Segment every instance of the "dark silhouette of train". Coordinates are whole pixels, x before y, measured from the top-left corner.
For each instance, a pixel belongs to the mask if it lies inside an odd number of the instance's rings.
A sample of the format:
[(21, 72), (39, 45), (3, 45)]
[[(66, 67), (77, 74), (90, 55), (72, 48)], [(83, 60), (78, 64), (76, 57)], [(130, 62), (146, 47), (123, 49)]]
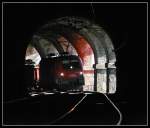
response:
[(46, 58), (42, 58), (40, 62), (40, 87), (44, 89), (45, 90), (50, 90), (67, 91), (82, 91), (83, 89), (84, 82), (83, 71), (82, 63), (79, 57), (75, 55), (62, 54), (57, 56), (51, 54)]

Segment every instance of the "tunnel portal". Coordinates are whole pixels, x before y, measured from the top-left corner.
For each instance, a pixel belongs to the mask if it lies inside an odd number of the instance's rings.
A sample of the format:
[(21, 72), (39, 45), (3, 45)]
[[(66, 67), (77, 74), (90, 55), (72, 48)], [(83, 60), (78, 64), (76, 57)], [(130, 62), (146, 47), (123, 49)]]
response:
[(26, 52), (26, 59), (32, 59), (35, 63), (37, 65), (39, 64), (41, 57), (44, 58), (49, 54), (53, 53), (57, 54), (61, 54), (63, 52), (67, 52), (71, 55), (78, 55), (82, 61), (83, 65), (83, 73), (85, 80), (85, 84), (83, 90), (84, 91), (95, 91), (103, 93), (115, 93), (116, 91), (116, 65), (115, 67), (116, 57), (114, 52), (114, 48), (111, 40), (107, 33), (103, 30), (103, 28), (96, 24), (89, 21), (89, 20), (79, 17), (63, 17), (51, 21), (43, 26), (35, 33), (34, 34), (30, 44), (29, 45)]

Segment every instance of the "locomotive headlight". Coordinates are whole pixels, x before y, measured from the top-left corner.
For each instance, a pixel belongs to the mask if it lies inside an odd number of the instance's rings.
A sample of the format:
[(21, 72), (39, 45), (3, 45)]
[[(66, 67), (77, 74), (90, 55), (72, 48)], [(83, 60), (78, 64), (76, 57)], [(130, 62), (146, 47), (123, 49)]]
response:
[(81, 75), (84, 73), (81, 71), (80, 74)]
[(63, 71), (61, 74), (60, 72), (60, 76), (64, 76), (64, 75)]

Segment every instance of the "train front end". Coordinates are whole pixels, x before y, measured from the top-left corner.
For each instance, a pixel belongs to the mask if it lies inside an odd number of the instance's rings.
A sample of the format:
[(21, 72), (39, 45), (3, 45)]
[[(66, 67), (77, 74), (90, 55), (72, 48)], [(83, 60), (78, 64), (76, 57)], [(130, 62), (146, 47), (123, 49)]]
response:
[(69, 55), (71, 56), (66, 56), (60, 57), (58, 62), (59, 63), (55, 64), (60, 66), (57, 66), (56, 73), (56, 78), (55, 78), (57, 89), (65, 91), (83, 91), (84, 79), (83, 74), (83, 70), (81, 61), (78, 56)]

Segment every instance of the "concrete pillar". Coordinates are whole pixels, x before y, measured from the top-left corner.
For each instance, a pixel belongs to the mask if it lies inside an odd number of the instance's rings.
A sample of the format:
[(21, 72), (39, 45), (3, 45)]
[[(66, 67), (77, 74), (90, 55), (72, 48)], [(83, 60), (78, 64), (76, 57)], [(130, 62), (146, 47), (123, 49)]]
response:
[(116, 79), (116, 68), (114, 63), (109, 63), (107, 69), (108, 79), (108, 83), (107, 81), (108, 85), (108, 91), (109, 89), (108, 93), (115, 93), (116, 91), (116, 82), (117, 84)]
[(95, 91), (102, 93), (106, 93), (107, 91), (107, 70), (105, 66), (106, 62), (106, 58), (104, 57), (100, 57), (102, 58), (98, 58), (98, 64), (96, 64), (94, 65), (95, 75), (94, 73), (95, 77), (95, 84), (94, 82), (95, 87)]
[(94, 91), (94, 70), (92, 66), (83, 66), (83, 71), (84, 75), (83, 73), (85, 81), (85, 85), (83, 87), (83, 91)]

